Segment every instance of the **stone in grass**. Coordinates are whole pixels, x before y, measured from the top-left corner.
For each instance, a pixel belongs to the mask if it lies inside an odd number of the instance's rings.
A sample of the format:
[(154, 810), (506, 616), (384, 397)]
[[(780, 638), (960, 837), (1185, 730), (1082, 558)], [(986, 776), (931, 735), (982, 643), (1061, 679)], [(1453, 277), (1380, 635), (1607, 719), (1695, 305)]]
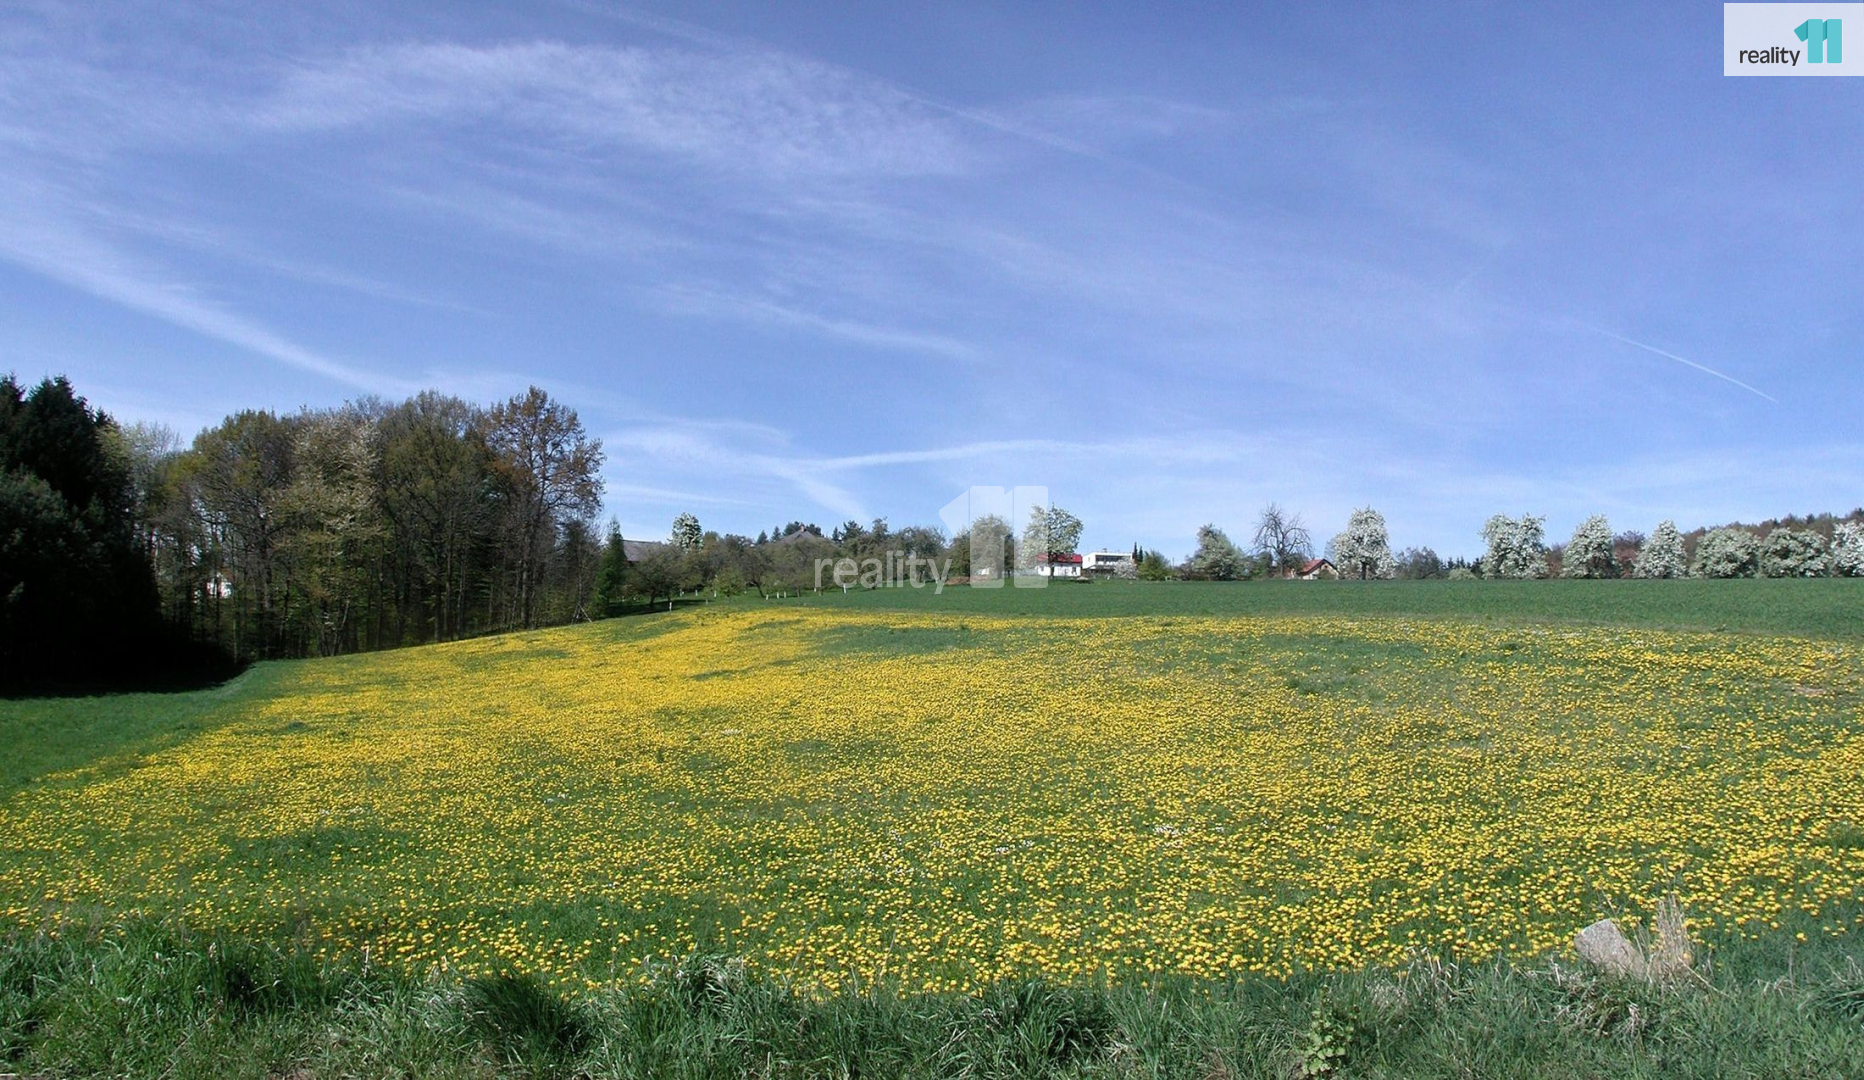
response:
[(1605, 973), (1621, 977), (1659, 981), (1668, 979), (1690, 969), (1693, 952), (1680, 902), (1673, 895), (1659, 902), (1656, 915), (1656, 939), (1648, 953), (1633, 942), (1609, 919), (1600, 920), (1580, 931), (1573, 943), (1580, 958)]
[(1649, 975), (1649, 964), (1641, 950), (1627, 938), (1611, 919), (1602, 919), (1581, 930), (1575, 938), (1574, 948), (1582, 960), (1608, 974), (1624, 978), (1643, 979)]

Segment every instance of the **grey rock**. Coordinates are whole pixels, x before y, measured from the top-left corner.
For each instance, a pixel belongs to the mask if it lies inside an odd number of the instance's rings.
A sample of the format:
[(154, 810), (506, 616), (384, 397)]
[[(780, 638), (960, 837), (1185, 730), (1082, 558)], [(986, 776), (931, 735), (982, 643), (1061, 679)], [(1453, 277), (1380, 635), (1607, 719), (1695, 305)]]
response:
[(1609, 919), (1602, 919), (1584, 928), (1575, 936), (1574, 947), (1581, 959), (1606, 973), (1628, 978), (1645, 979), (1650, 973), (1649, 963), (1641, 950)]

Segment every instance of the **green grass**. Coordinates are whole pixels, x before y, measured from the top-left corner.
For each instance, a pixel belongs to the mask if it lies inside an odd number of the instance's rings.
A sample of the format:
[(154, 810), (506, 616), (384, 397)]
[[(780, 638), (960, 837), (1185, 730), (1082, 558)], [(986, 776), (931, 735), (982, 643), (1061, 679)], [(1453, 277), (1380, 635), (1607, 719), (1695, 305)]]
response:
[(1817, 938), (1793, 951), (1758, 942), (1730, 942), (1690, 975), (1665, 985), (1611, 980), (1554, 963), (1457, 966), (1423, 958), (1395, 969), (1213, 981), (1168, 978), (1115, 986), (1013, 980), (970, 994), (903, 995), (881, 985), (810, 996), (749, 972), (729, 957), (695, 955), (659, 968), (640, 985), (565, 998), (520, 973), (471, 979), (315, 959), (292, 947), (192, 935), (152, 923), (90, 933), (0, 940), (0, 1067), (33, 1076), (266, 1077), (356, 1076), (717, 1077), (1257, 1077), (1559, 1077), (1826, 1078), (1864, 1075), (1864, 970), (1843, 943)]
[[(1113, 985), (1012, 981), (972, 994), (905, 994), (882, 984), (809, 997), (716, 955), (661, 967), (643, 984), (562, 998), (524, 971), (466, 979), (432, 969), (372, 965), (354, 954), (324, 961), (289, 931), (255, 938), (206, 935), (173, 921), (99, 921), (92, 930), (51, 937), (25, 929), (0, 939), (0, 1075), (51, 1076), (1004, 1076), (1287, 1077), (1326, 1064), (1339, 1076), (1660, 1076), (1843, 1077), (1864, 1075), (1864, 974), (1853, 938), (1823, 931), (1856, 921), (1857, 911), (1789, 914), (1759, 939), (1712, 934), (1700, 977), (1667, 987), (1625, 984), (1573, 972), (1541, 958), (1228, 980), (1141, 978)], [(1864, 581), (1607, 582), (1060, 584), (1044, 589), (880, 590), (778, 601), (744, 597), (722, 602), (732, 609), (772, 612), (758, 632), (785, 636), (781, 606), (1030, 617), (1024, 626), (997, 630), (989, 648), (1013, 653), (1043, 647), (1043, 620), (1148, 616), (1343, 615), (1443, 619), (1495, 627), (1467, 670), (1536, 662), (1534, 626), (1563, 623), (1790, 636), (1844, 643), (1864, 639)], [(196, 693), (0, 701), (0, 812), (21, 792), (128, 772), (168, 748), (240, 723), (287, 745), (342, 739), (355, 717), (255, 719), (288, 688), (400, 692), (373, 679), (377, 658), (261, 664), (225, 687)], [(335, 855), (355, 881), (357, 911), (373, 903), (372, 883), (409, 837), (398, 826), (337, 821), (281, 834), (247, 833), (235, 804), (216, 809), (238, 872), (291, 881), (329, 880)], [(1296, 698), (1381, 709), (1399, 678), (1423, 661), (1408, 644), (1265, 638), (1248, 647), (1277, 658), (1278, 687)], [(824, 656), (929, 657), (979, 646), (964, 624), (886, 626), (869, 621), (837, 628), (812, 642)], [(1134, 674), (1186, 664), (1217, 675), (1245, 669), (1243, 644), (1208, 639), (1124, 658)], [(598, 897), (486, 913), (572, 939), (597, 933)], [(552, 633), (607, 636), (618, 656), (703, 612), (704, 606)], [(514, 678), (569, 655), (547, 633), (515, 640), (494, 664)], [(670, 903), (629, 913), (635, 921), (686, 926), (703, 943), (721, 911)], [(676, 754), (698, 788), (729, 772), (731, 748), (703, 742)], [(1836, 732), (1856, 725), (1854, 698), (1795, 698), (1787, 685), (1778, 694)], [(868, 753), (850, 739), (796, 738), (780, 749), (802, 763)], [(1819, 840), (1842, 854), (1864, 849), (1864, 820), (1822, 825)], [(727, 662), (695, 677), (710, 686), (735, 676)], [(717, 805), (678, 803), (668, 814), (713, 812)], [(1635, 770), (1647, 748), (1634, 739), (1623, 748)], [(729, 726), (688, 716), (697, 731)]]
[[(1785, 635), (1832, 640), (1864, 640), (1864, 579), (1756, 580), (1723, 581), (1353, 582), (1131, 583), (1121, 582), (1061, 583), (1041, 589), (951, 587), (935, 595), (931, 589), (884, 589), (765, 601), (751, 595), (716, 601), (733, 607), (846, 606), (859, 609), (1070, 617), (1315, 614), (1445, 618), (1507, 624), (1554, 622)], [(250, 703), (262, 701), (297, 662), (260, 664), (225, 686), (196, 692), (0, 700), (0, 796), (48, 773), (69, 770), (101, 759), (150, 752), (234, 718)], [(844, 646), (888, 645), (918, 648), (953, 644), (955, 635), (935, 631), (895, 642), (866, 630), (852, 631)], [(667, 617), (649, 613), (619, 621), (628, 638), (645, 638), (671, 624)]]
[(1453, 618), (1497, 623), (1560, 622), (1670, 629), (1773, 634), (1832, 640), (1864, 639), (1864, 578), (1701, 581), (1473, 581), (1315, 582), (1259, 581), (1230, 583), (1058, 582), (1046, 588), (949, 588), (936, 595), (930, 587), (825, 592), (796, 601), (867, 608), (1067, 617), (1110, 617), (1144, 615), (1238, 616), (1292, 614)]
[(119, 769), (134, 768), (140, 758), (213, 729), (237, 717), (275, 691), (279, 679), (296, 666), (288, 663), (260, 664), (222, 686), (196, 691), (18, 699), (0, 699), (0, 762), (0, 797), (51, 773), (61, 773), (104, 761)]

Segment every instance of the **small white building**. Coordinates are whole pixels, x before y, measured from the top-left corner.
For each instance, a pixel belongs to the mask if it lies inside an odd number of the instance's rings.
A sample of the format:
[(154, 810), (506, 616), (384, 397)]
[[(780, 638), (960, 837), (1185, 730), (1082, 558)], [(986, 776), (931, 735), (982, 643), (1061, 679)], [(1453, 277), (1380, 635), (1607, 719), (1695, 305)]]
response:
[(1078, 578), (1082, 577), (1083, 556), (1076, 554), (1063, 554), (1055, 556), (1052, 561), (1047, 554), (1037, 554), (1033, 570), (1036, 575), (1054, 578)]
[(1129, 573), (1136, 569), (1131, 552), (1103, 551), (1088, 552), (1081, 556), (1083, 573), (1089, 575), (1108, 575), (1117, 576)]

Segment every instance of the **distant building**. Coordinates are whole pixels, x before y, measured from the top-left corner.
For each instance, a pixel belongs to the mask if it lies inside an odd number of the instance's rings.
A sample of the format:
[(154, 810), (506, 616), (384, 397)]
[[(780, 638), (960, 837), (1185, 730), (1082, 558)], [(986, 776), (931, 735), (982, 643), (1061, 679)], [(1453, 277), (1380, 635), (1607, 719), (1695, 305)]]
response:
[(629, 563), (637, 563), (645, 559), (657, 551), (671, 546), (667, 542), (659, 541), (652, 541), (630, 540), (623, 538), (623, 553)]
[(1083, 573), (1092, 576), (1116, 576), (1133, 572), (1136, 568), (1131, 552), (1097, 551), (1086, 553), (1081, 556)]
[(1317, 558), (1306, 563), (1299, 570), (1290, 572), (1287, 576), (1297, 580), (1337, 580), (1340, 575), (1332, 563), (1327, 558)]
[(1033, 571), (1036, 575), (1055, 578), (1081, 578), (1083, 570), (1083, 556), (1079, 554), (1063, 554), (1054, 556), (1052, 562), (1050, 556), (1045, 553), (1037, 555)]

